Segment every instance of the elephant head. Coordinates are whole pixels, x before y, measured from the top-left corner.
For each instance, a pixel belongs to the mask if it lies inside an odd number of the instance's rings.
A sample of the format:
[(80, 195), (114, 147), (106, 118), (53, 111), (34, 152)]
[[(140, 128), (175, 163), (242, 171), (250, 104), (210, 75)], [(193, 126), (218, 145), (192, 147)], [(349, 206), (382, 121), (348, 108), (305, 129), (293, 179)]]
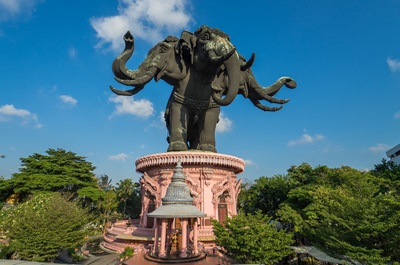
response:
[(126, 67), (126, 63), (134, 52), (134, 38), (129, 31), (124, 35), (125, 47), (124, 51), (113, 61), (112, 70), (115, 76), (115, 80), (122, 84), (135, 87), (133, 89), (124, 91), (116, 89), (110, 85), (111, 90), (118, 95), (131, 96), (137, 93), (144, 88), (144, 86), (154, 78), (157, 82), (161, 79), (172, 85), (184, 78), (187, 74), (187, 64), (186, 60), (190, 59), (190, 55), (183, 46), (181, 41), (177, 38), (173, 36), (168, 37), (150, 49), (146, 58), (139, 66), (136, 70), (130, 70)]
[(229, 36), (218, 29), (207, 27), (209, 26), (203, 26), (197, 29), (191, 39), (192, 51), (192, 64), (195, 71), (206, 75), (210, 75), (214, 77), (220, 67), (223, 67), (227, 76), (228, 82), (227, 88), (224, 94), (226, 94), (225, 98), (221, 97), (222, 93), (217, 93), (220, 91), (214, 90), (212, 96), (213, 100), (219, 105), (226, 106), (233, 102), (238, 92), (239, 86), (240, 63), (239, 56), (234, 46), (230, 41)]
[[(279, 99), (272, 97), (284, 86), (291, 88), (295, 88), (297, 85), (295, 80), (289, 77), (281, 77), (275, 82), (271, 85), (267, 87), (262, 87), (257, 81), (251, 69), (251, 67), (254, 62), (255, 58), (254, 52), (248, 62), (243, 56), (239, 55), (241, 63), (241, 71), (239, 75), (239, 93), (243, 95), (245, 98), (249, 98), (252, 103), (257, 107), (265, 111), (276, 111), (280, 110), (283, 106), (275, 107), (271, 107), (261, 104), (259, 100), (265, 100), (271, 103), (283, 104), (287, 103), (290, 99)], [(221, 92), (226, 91), (227, 87), (228, 78), (225, 72), (226, 70), (222, 67), (220, 71), (216, 76), (216, 78), (213, 83), (213, 89)]]

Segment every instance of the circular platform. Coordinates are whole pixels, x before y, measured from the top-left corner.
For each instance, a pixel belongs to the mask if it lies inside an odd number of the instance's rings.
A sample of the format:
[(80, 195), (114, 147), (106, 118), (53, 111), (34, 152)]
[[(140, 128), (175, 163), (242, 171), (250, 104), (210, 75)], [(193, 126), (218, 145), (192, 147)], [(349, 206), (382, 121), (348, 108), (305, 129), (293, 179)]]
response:
[(215, 168), (222, 167), (224, 168), (229, 167), (236, 174), (242, 173), (244, 170), (245, 164), (243, 160), (239, 158), (232, 156), (223, 154), (208, 152), (184, 151), (186, 152), (171, 152), (154, 154), (146, 156), (139, 158), (136, 162), (136, 171), (142, 173), (148, 170), (153, 167), (161, 168), (159, 166), (174, 166), (180, 161), (183, 167), (191, 166), (196, 165), (200, 165), (203, 167), (210, 167)]
[(151, 255), (148, 253), (146, 253), (144, 257), (145, 259), (153, 262), (162, 263), (176, 264), (193, 262), (201, 260), (205, 258), (206, 256), (206, 254), (204, 253), (200, 253), (197, 255), (184, 258), (180, 257), (176, 255), (163, 258), (155, 257)]

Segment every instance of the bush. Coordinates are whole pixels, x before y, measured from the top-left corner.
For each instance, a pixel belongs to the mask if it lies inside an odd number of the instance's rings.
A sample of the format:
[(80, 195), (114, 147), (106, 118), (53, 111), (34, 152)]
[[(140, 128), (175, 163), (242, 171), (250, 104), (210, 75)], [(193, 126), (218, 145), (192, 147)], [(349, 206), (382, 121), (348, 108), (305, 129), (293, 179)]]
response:
[(120, 254), (120, 258), (122, 259), (126, 259), (131, 257), (134, 256), (134, 250), (130, 247), (126, 247), (122, 253)]
[(83, 243), (86, 232), (85, 226), (89, 221), (89, 216), (87, 212), (74, 203), (67, 200), (57, 193), (39, 195), (28, 201), (15, 207), (10, 208), (5, 211), (0, 212), (0, 229), (8, 239), (10, 246), (21, 259), (25, 260), (45, 262), (52, 261), (58, 254), (59, 250), (67, 248), (73, 248)]

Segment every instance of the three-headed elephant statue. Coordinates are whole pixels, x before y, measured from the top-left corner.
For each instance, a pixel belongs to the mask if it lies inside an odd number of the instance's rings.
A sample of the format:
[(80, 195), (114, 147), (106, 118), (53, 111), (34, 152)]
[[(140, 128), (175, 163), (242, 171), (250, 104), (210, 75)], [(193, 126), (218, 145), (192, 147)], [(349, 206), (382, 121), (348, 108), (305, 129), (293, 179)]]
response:
[(252, 61), (246, 62), (237, 52), (228, 35), (218, 29), (202, 26), (193, 33), (184, 31), (179, 39), (175, 37), (170, 36), (152, 48), (145, 59), (136, 70), (131, 70), (125, 67), (134, 50), (134, 38), (129, 32), (124, 36), (125, 44), (125, 50), (114, 61), (112, 67), (116, 81), (134, 88), (127, 90), (119, 90), (110, 86), (111, 90), (118, 95), (129, 96), (136, 94), (149, 82), (154, 78), (157, 82), (161, 79), (174, 87), (169, 99), (165, 113), (165, 118), (169, 135), (168, 140), (169, 146), (167, 151), (185, 151), (191, 149), (216, 152), (216, 145), (215, 136), (216, 126), (219, 120), (220, 106), (226, 106), (233, 102), (237, 94), (240, 93), (247, 97), (258, 107), (264, 110), (273, 110), (261, 105), (258, 100), (265, 99), (273, 103), (285, 104), (288, 100), (279, 100), (272, 97), (284, 84), (290, 87), (295, 87), (295, 81), (290, 78), (280, 79), (274, 84), (267, 88), (260, 87), (255, 80), (250, 68)]

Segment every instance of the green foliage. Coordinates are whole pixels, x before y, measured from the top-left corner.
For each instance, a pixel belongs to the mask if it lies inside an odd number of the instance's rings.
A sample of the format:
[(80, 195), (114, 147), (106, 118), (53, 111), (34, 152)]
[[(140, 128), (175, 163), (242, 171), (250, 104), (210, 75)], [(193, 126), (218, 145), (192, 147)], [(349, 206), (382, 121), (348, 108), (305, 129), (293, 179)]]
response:
[(375, 169), (370, 172), (374, 175), (381, 178), (388, 179), (392, 181), (400, 181), (400, 165), (396, 165), (393, 161), (388, 161), (385, 159), (383, 159), (381, 164), (379, 164), (375, 165)]
[(0, 260), (3, 259), (10, 259), (12, 255), (14, 252), (14, 251), (11, 246), (7, 245), (0, 244)]
[(239, 196), (240, 208), (246, 212), (252, 213), (260, 209), (263, 213), (271, 215), (276, 220), (280, 220), (285, 227), (293, 231), (298, 244), (308, 243), (336, 257), (347, 256), (367, 264), (381, 264), (385, 262), (400, 262), (400, 256), (400, 213), (400, 166), (395, 164), (391, 161), (382, 160), (381, 164), (375, 165), (375, 169), (369, 172), (363, 172), (344, 166), (340, 168), (330, 168), (323, 166), (312, 167), (306, 163), (289, 168), (286, 176), (261, 177), (250, 187), (244, 188)]
[(279, 175), (272, 178), (264, 177), (255, 180), (255, 182), (252, 186), (247, 189), (243, 186), (239, 196), (239, 203), (240, 207), (244, 212), (249, 213), (253, 213), (259, 210), (261, 210), (263, 213), (276, 218), (276, 212), (279, 208), (280, 203), (286, 200), (290, 188), (289, 177)]
[(133, 248), (129, 247), (125, 247), (124, 251), (119, 255), (119, 257), (124, 259), (134, 256), (134, 252)]
[(260, 212), (246, 215), (240, 212), (236, 217), (228, 218), (222, 226), (217, 220), (212, 220), (213, 227), (217, 245), (222, 247), (227, 251), (227, 255), (240, 262), (245, 263), (254, 263), (273, 264), (281, 260), (292, 253), (290, 245), (293, 241), (293, 234), (288, 233), (284, 230), (275, 229), (275, 225), (270, 218)]
[(131, 179), (125, 179), (118, 182), (115, 190), (117, 195), (117, 198), (119, 202), (118, 207), (119, 212), (123, 213), (124, 218), (130, 217), (131, 218), (138, 218), (140, 214), (141, 210), (141, 200), (140, 183), (133, 183)]
[(366, 264), (381, 264), (387, 261), (399, 261), (399, 249), (400, 199), (396, 190), (387, 183), (387, 179), (378, 178), (367, 172), (363, 172), (347, 167), (331, 169), (326, 167), (317, 167), (313, 169), (305, 163), (299, 167), (291, 167), (288, 176), (292, 182), (296, 183), (288, 193), (286, 202), (281, 205), (278, 214), (283, 222), (291, 226), (296, 232), (310, 240), (312, 245), (317, 246), (332, 255), (344, 255), (360, 261)]
[(53, 193), (51, 194), (41, 194), (36, 196), (32, 199), (15, 207), (10, 207), (0, 212), (0, 230), (10, 241), (10, 247), (18, 254), (21, 259), (35, 261), (51, 261), (57, 256), (59, 249), (72, 248), (82, 243), (87, 233), (86, 226), (89, 222), (90, 215), (76, 204), (62, 197), (60, 193)]
[(97, 206), (101, 214), (102, 223), (102, 227), (105, 227), (105, 224), (109, 221), (113, 221), (117, 218), (116, 214), (118, 214), (114, 211), (117, 209), (118, 205), (117, 195), (115, 191), (113, 190), (109, 190), (105, 192), (105, 195), (103, 199), (99, 201)]
[(112, 181), (112, 179), (109, 179), (108, 175), (101, 175), (101, 176), (97, 178), (98, 184), (101, 189), (105, 191), (108, 191), (114, 188), (111, 183)]
[(96, 168), (91, 163), (86, 161), (84, 157), (78, 156), (72, 152), (68, 152), (62, 149), (48, 149), (45, 155), (36, 153), (26, 158), (21, 158), (22, 166), (19, 173), (14, 173), (11, 179), (0, 181), (0, 193), (4, 194), (1, 199), (12, 194), (16, 194), (20, 201), (24, 201), (31, 195), (43, 192), (66, 192), (77, 195), (78, 190), (87, 187), (97, 188), (97, 181), (92, 171)]
[(73, 263), (83, 261), (84, 258), (83, 255), (80, 255), (75, 252), (75, 249), (71, 248), (68, 249), (68, 254), (72, 257), (72, 261), (75, 262)]

